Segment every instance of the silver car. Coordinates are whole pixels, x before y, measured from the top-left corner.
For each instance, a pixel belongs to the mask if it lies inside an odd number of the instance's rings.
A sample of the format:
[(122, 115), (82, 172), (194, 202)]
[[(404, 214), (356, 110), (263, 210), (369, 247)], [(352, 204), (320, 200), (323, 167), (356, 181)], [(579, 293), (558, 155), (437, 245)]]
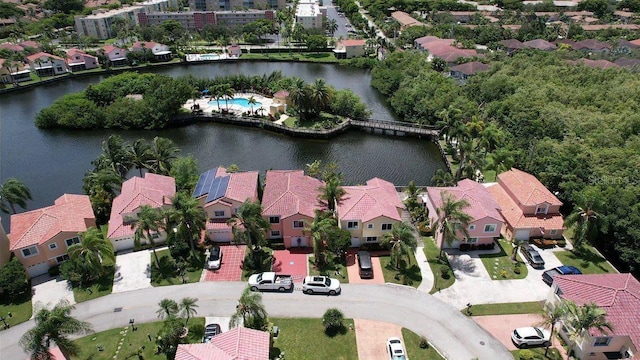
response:
[(331, 278), (324, 276), (308, 276), (303, 279), (302, 289), (304, 293), (309, 294), (324, 294), (335, 295), (340, 293), (341, 289), (339, 280)]

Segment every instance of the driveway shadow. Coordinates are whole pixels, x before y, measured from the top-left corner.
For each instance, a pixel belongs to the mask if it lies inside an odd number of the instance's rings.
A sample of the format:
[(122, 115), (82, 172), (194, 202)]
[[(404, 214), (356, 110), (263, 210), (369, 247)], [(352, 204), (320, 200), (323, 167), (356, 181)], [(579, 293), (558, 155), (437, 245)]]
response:
[(457, 256), (449, 256), (449, 262), (453, 270), (462, 272), (465, 275), (474, 277), (478, 277), (479, 275), (476, 270), (477, 270), (477, 266), (475, 262), (469, 255), (465, 254)]

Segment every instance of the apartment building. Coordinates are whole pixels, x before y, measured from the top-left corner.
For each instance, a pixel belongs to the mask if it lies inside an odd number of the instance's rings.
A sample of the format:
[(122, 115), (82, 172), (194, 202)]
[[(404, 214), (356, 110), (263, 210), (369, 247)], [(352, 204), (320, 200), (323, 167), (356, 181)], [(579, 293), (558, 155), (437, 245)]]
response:
[(138, 18), (140, 25), (147, 25), (151, 26), (158, 25), (165, 21), (170, 20), (179, 21), (187, 31), (195, 31), (203, 29), (205, 25), (209, 24), (213, 26), (238, 27), (260, 19), (275, 20), (275, 10), (247, 10), (245, 11), (208, 11), (200, 12), (196, 11), (186, 12), (161, 12), (139, 13)]
[(189, 7), (191, 11), (225, 11), (243, 9), (276, 9), (280, 10), (286, 8), (286, 0), (189, 0)]
[(323, 27), (323, 18), (326, 14), (326, 9), (324, 14), (318, 3), (312, 0), (303, 0), (296, 5), (295, 22), (300, 24), (306, 29), (314, 28), (318, 28), (318, 29)]

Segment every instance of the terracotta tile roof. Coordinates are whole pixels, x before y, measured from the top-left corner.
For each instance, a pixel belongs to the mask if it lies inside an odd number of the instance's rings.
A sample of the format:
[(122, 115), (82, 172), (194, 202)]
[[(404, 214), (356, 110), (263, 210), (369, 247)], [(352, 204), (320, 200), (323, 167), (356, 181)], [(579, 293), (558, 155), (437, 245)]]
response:
[(51, 54), (43, 52), (38, 52), (40, 53), (37, 53), (27, 57), (27, 59), (29, 62), (33, 62), (38, 59), (43, 57), (60, 60), (64, 60), (61, 57)]
[(117, 50), (122, 51), (126, 51), (126, 49), (125, 49), (110, 45), (106, 45), (102, 48), (105, 54), (111, 53), (112, 51)]
[(520, 49), (527, 48), (519, 40), (515, 39), (507, 39), (509, 40), (505, 40), (498, 42), (507, 48), (512, 49)]
[(518, 169), (513, 168), (508, 171), (501, 173), (498, 177), (499, 181), (504, 187), (508, 188), (518, 202), (524, 206), (534, 206), (546, 202), (552, 205), (562, 206), (562, 202), (555, 196), (534, 176)]
[(270, 337), (269, 333), (261, 331), (239, 327), (212, 337), (210, 343), (202, 344), (179, 344), (175, 358), (177, 360), (269, 360), (269, 347)]
[(10, 248), (12, 251), (34, 245), (42, 244), (61, 232), (70, 232), (77, 233), (87, 231), (87, 219), (91, 219), (95, 222), (95, 216), (88, 196), (84, 195), (64, 194), (55, 201), (54, 205), (22, 213), (12, 215), (11, 218)]
[(523, 45), (527, 48), (537, 49), (542, 50), (553, 50), (557, 49), (556, 45), (553, 44), (545, 40), (541, 39), (534, 39), (536, 40), (526, 41), (528, 42), (523, 42)]
[(143, 178), (137, 177), (133, 177), (122, 184), (121, 194), (114, 199), (112, 206), (107, 237), (110, 238), (118, 238), (133, 235), (135, 231), (131, 226), (123, 224), (123, 214), (132, 213), (142, 206), (146, 205), (157, 208), (170, 203), (169, 199), (175, 195), (175, 182), (174, 178), (150, 173), (146, 173)]
[(622, 58), (619, 59), (614, 62), (619, 66), (624, 67), (630, 68), (635, 67), (636, 67), (640, 68), (640, 59)]
[(24, 48), (29, 47), (36, 49), (40, 49), (40, 44), (34, 41), (29, 41), (25, 41), (18, 44)]
[(365, 186), (343, 186), (346, 193), (342, 201), (338, 206), (337, 211), (340, 220), (358, 220), (365, 222), (382, 216), (401, 221), (399, 212), (404, 206), (399, 197), (393, 184), (378, 178), (368, 180)]
[(541, 228), (547, 230), (559, 230), (564, 228), (564, 222), (560, 214), (528, 215), (523, 214), (521, 209), (500, 184), (495, 184), (486, 188), (498, 204), (500, 208), (500, 213), (508, 225), (515, 229), (536, 229)]
[(401, 26), (405, 26), (405, 27), (409, 26), (424, 25), (419, 21), (417, 20), (412, 17), (408, 13), (401, 11), (395, 11), (391, 13), (391, 17), (398, 22)]
[(469, 179), (465, 179), (458, 182), (457, 187), (427, 187), (427, 192), (434, 209), (440, 208), (443, 203), (441, 195), (443, 191), (452, 195), (453, 199), (457, 201), (463, 199), (469, 203), (469, 207), (465, 208), (464, 212), (473, 217), (474, 221), (489, 217), (497, 220), (503, 223), (503, 219), (499, 212), (500, 208), (496, 201), (483, 185)]
[[(592, 275), (558, 275), (554, 277), (554, 281), (562, 291), (561, 298), (572, 301), (579, 305), (593, 302), (607, 312), (606, 318), (613, 326), (612, 334), (623, 336), (628, 335), (636, 347), (640, 350), (640, 282), (630, 274), (594, 274)], [(592, 330), (591, 335), (596, 336), (601, 334)]]
[(616, 67), (621, 67), (617, 64), (603, 59), (598, 60), (594, 60), (583, 58), (573, 61), (569, 60), (567, 61), (575, 65), (576, 64), (582, 64), (589, 67), (594, 68), (605, 69), (613, 67), (618, 68)]
[(24, 50), (24, 48), (23, 47), (19, 45), (6, 42), (7, 43), (0, 44), (0, 49), (7, 49), (16, 52), (20, 52)]
[(142, 49), (143, 46), (148, 49), (152, 49), (159, 44), (151, 41), (147, 42), (143, 41), (136, 41), (132, 46), (133, 49)]
[(315, 214), (314, 210), (320, 208), (317, 198), (320, 193), (319, 189), (323, 184), (320, 180), (304, 175), (304, 170), (273, 170), (266, 173), (265, 186), (262, 202), (264, 216), (278, 215), (283, 219), (296, 214), (304, 215), (313, 218)]
[(226, 219), (223, 221), (212, 221), (210, 220), (206, 222), (206, 229), (209, 230), (227, 230), (232, 229), (232, 226), (231, 226), (226, 223)]
[(599, 50), (606, 49), (610, 50), (612, 46), (607, 43), (603, 42), (593, 39), (587, 39), (580, 41), (576, 42), (573, 46), (574, 50), (580, 50), (584, 49), (589, 50)]
[[(240, 172), (228, 173), (224, 167), (217, 167), (215, 174), (215, 178), (229, 175), (230, 179), (223, 198), (209, 202), (210, 203), (220, 202), (220, 201), (224, 202), (225, 198), (241, 202), (245, 202), (246, 200), (257, 201), (257, 190), (259, 173), (255, 171)], [(201, 194), (201, 196), (208, 195), (208, 192)], [(199, 182), (203, 181), (202, 176)]]
[(460, 72), (467, 75), (473, 75), (479, 72), (483, 72), (489, 70), (489, 65), (481, 62), (475, 61), (470, 62), (455, 66), (450, 68), (451, 71)]
[(364, 46), (366, 42), (364, 39), (346, 39), (341, 41), (344, 46)]
[(273, 95), (275, 99), (276, 98), (285, 99), (289, 96), (289, 92), (285, 90), (280, 90)]

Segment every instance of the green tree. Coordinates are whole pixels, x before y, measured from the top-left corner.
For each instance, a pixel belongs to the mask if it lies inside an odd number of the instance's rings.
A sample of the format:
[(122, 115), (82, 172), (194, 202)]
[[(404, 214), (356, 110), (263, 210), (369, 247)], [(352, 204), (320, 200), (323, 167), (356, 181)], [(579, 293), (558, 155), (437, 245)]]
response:
[(405, 266), (410, 263), (411, 254), (416, 252), (417, 245), (417, 241), (410, 226), (403, 222), (398, 223), (394, 223), (392, 227), (392, 231), (382, 235), (381, 245), (390, 249), (392, 258), (395, 259), (395, 265), (396, 269), (402, 269), (401, 263)]
[(178, 303), (174, 300), (165, 298), (161, 300), (157, 305), (161, 308), (156, 311), (156, 313), (160, 319), (166, 320), (171, 318), (175, 318), (178, 314), (180, 310)]
[(177, 158), (177, 154), (181, 151), (173, 142), (173, 141), (167, 138), (155, 137), (152, 142), (150, 151), (149, 170), (156, 174), (165, 175), (169, 175), (171, 170), (172, 162)]
[(102, 153), (97, 159), (93, 161), (93, 165), (99, 170), (109, 168), (119, 175), (121, 179), (126, 179), (126, 177), (133, 165), (130, 155), (121, 137), (117, 135), (110, 135), (108, 139), (102, 142)]
[(430, 181), (432, 186), (443, 187), (451, 186), (455, 185), (455, 182), (453, 177), (449, 171), (442, 169), (437, 169), (434, 175), (431, 179)]
[(568, 312), (568, 308), (565, 301), (561, 301), (553, 305), (546, 304), (541, 313), (542, 321), (538, 324), (544, 326), (551, 326), (550, 333), (550, 341), (546, 343), (545, 356), (546, 357), (553, 338), (554, 334), (555, 325), (560, 321), (565, 318)]
[(144, 177), (143, 176), (142, 170), (148, 168), (152, 159), (151, 148), (147, 142), (143, 139), (137, 139), (129, 148), (128, 146), (129, 158), (133, 166), (139, 170), (140, 177)]
[(445, 191), (441, 191), (442, 205), (436, 209), (437, 218), (436, 222), (431, 226), (434, 230), (434, 234), (440, 234), (442, 238), (440, 245), (440, 258), (443, 258), (444, 247), (444, 243), (451, 245), (457, 238), (457, 232), (462, 232), (465, 237), (469, 237), (467, 228), (469, 223), (474, 219), (463, 210), (468, 207), (469, 203), (464, 199), (457, 200), (449, 193)]
[(135, 229), (134, 238), (134, 242), (136, 246), (140, 246), (141, 240), (143, 237), (150, 244), (157, 264), (160, 264), (156, 251), (155, 237), (158, 236), (161, 229), (165, 227), (163, 215), (161, 210), (157, 208), (153, 208), (148, 205), (142, 205), (138, 211), (136, 219), (132, 219), (131, 228)]
[(170, 172), (170, 176), (175, 179), (176, 187), (177, 191), (183, 191), (189, 194), (192, 194), (199, 179), (200, 173), (197, 162), (197, 161), (191, 153), (188, 157), (177, 157), (172, 163)]
[(110, 168), (94, 170), (85, 174), (83, 181), (83, 192), (89, 196), (96, 219), (97, 224), (105, 224), (109, 219), (113, 200), (116, 196), (116, 192), (120, 190), (122, 182), (120, 175)]
[(329, 308), (324, 314), (322, 320), (323, 324), (326, 333), (335, 333), (342, 330), (344, 327), (344, 315), (339, 309), (335, 308)]
[(314, 114), (318, 114), (327, 108), (332, 98), (332, 92), (330, 88), (323, 79), (319, 78), (309, 87), (309, 100), (313, 106), (311, 107), (314, 113)]
[(181, 316), (186, 317), (185, 326), (187, 326), (189, 319), (197, 314), (197, 310), (198, 306), (197, 303), (198, 299), (196, 298), (187, 297), (182, 299), (179, 305)]
[(594, 329), (606, 335), (609, 331), (613, 331), (613, 325), (606, 320), (606, 311), (599, 307), (594, 303), (589, 303), (579, 306), (572, 302), (568, 302), (566, 303), (568, 314), (568, 322), (573, 330), (570, 332), (570, 337), (574, 343), (587, 332)]
[(246, 287), (238, 301), (238, 305), (236, 307), (236, 312), (231, 316), (229, 326), (231, 329), (242, 325), (247, 328), (265, 331), (268, 326), (268, 315), (262, 301), (262, 295), (258, 292), (252, 292), (249, 287)]
[(179, 319), (174, 317), (170, 317), (163, 322), (163, 327), (158, 333), (158, 337), (156, 341), (157, 348), (159, 353), (163, 353), (167, 359), (174, 359), (179, 344), (184, 343), (185, 339), (185, 330), (183, 322)]
[(0, 210), (8, 214), (10, 209), (13, 214), (16, 214), (16, 205), (25, 210), (27, 206), (27, 200), (32, 200), (31, 192), (27, 186), (19, 180), (15, 178), (8, 178), (0, 187)]
[(327, 40), (325, 36), (323, 35), (309, 35), (311, 36), (307, 36), (305, 43), (306, 46), (310, 52), (315, 52), (319, 53), (319, 52), (327, 47)]
[(14, 299), (25, 293), (25, 292), (29, 290), (30, 282), (24, 268), (17, 258), (18, 257), (13, 257), (10, 261), (0, 267), (0, 287), (9, 298)]
[(329, 211), (334, 212), (336, 208), (341, 202), (346, 192), (342, 187), (342, 175), (339, 173), (335, 173), (325, 178), (324, 183), (320, 188), (320, 194), (318, 195), (319, 203), (323, 206), (327, 207)]
[(252, 96), (254, 95), (250, 96), (248, 100), (248, 104), (249, 104), (251, 108), (251, 112), (253, 115), (254, 111), (254, 105), (256, 105), (258, 103), (254, 96)]
[(38, 310), (34, 316), (35, 326), (26, 332), (20, 339), (19, 343), (29, 355), (31, 360), (52, 359), (51, 355), (48, 351), (52, 341), (56, 344), (64, 356), (68, 359), (79, 354), (80, 349), (76, 343), (71, 340), (70, 336), (78, 334), (85, 334), (92, 331), (91, 324), (76, 319), (71, 316), (71, 311), (76, 308), (71, 305), (66, 300), (62, 300), (51, 309), (43, 308)]
[(571, 213), (565, 220), (565, 227), (574, 229), (574, 235), (572, 244), (576, 250), (580, 250), (585, 242), (592, 242), (598, 233), (601, 216), (595, 209), (602, 206), (602, 200), (598, 189), (592, 188), (587, 188), (584, 192), (578, 195), (574, 209)]
[(262, 208), (260, 202), (245, 201), (240, 207), (236, 213), (229, 219), (227, 223), (232, 226), (233, 237), (236, 244), (245, 243), (250, 249), (248, 256), (250, 264), (255, 265), (257, 258), (256, 254), (265, 242), (265, 232), (270, 228), (268, 221), (262, 217)]
[(90, 227), (86, 232), (79, 234), (81, 242), (70, 246), (67, 251), (71, 261), (82, 266), (82, 278), (87, 282), (94, 280), (103, 275), (105, 271), (103, 261), (107, 260), (114, 264), (115, 256), (111, 242), (105, 238), (102, 231), (95, 227)]
[(196, 252), (194, 242), (199, 240), (201, 233), (205, 230), (207, 217), (203, 208), (199, 205), (198, 200), (183, 192), (179, 192), (171, 199), (173, 207), (167, 211), (168, 227), (173, 228), (176, 236), (180, 240), (188, 242), (192, 252)]

